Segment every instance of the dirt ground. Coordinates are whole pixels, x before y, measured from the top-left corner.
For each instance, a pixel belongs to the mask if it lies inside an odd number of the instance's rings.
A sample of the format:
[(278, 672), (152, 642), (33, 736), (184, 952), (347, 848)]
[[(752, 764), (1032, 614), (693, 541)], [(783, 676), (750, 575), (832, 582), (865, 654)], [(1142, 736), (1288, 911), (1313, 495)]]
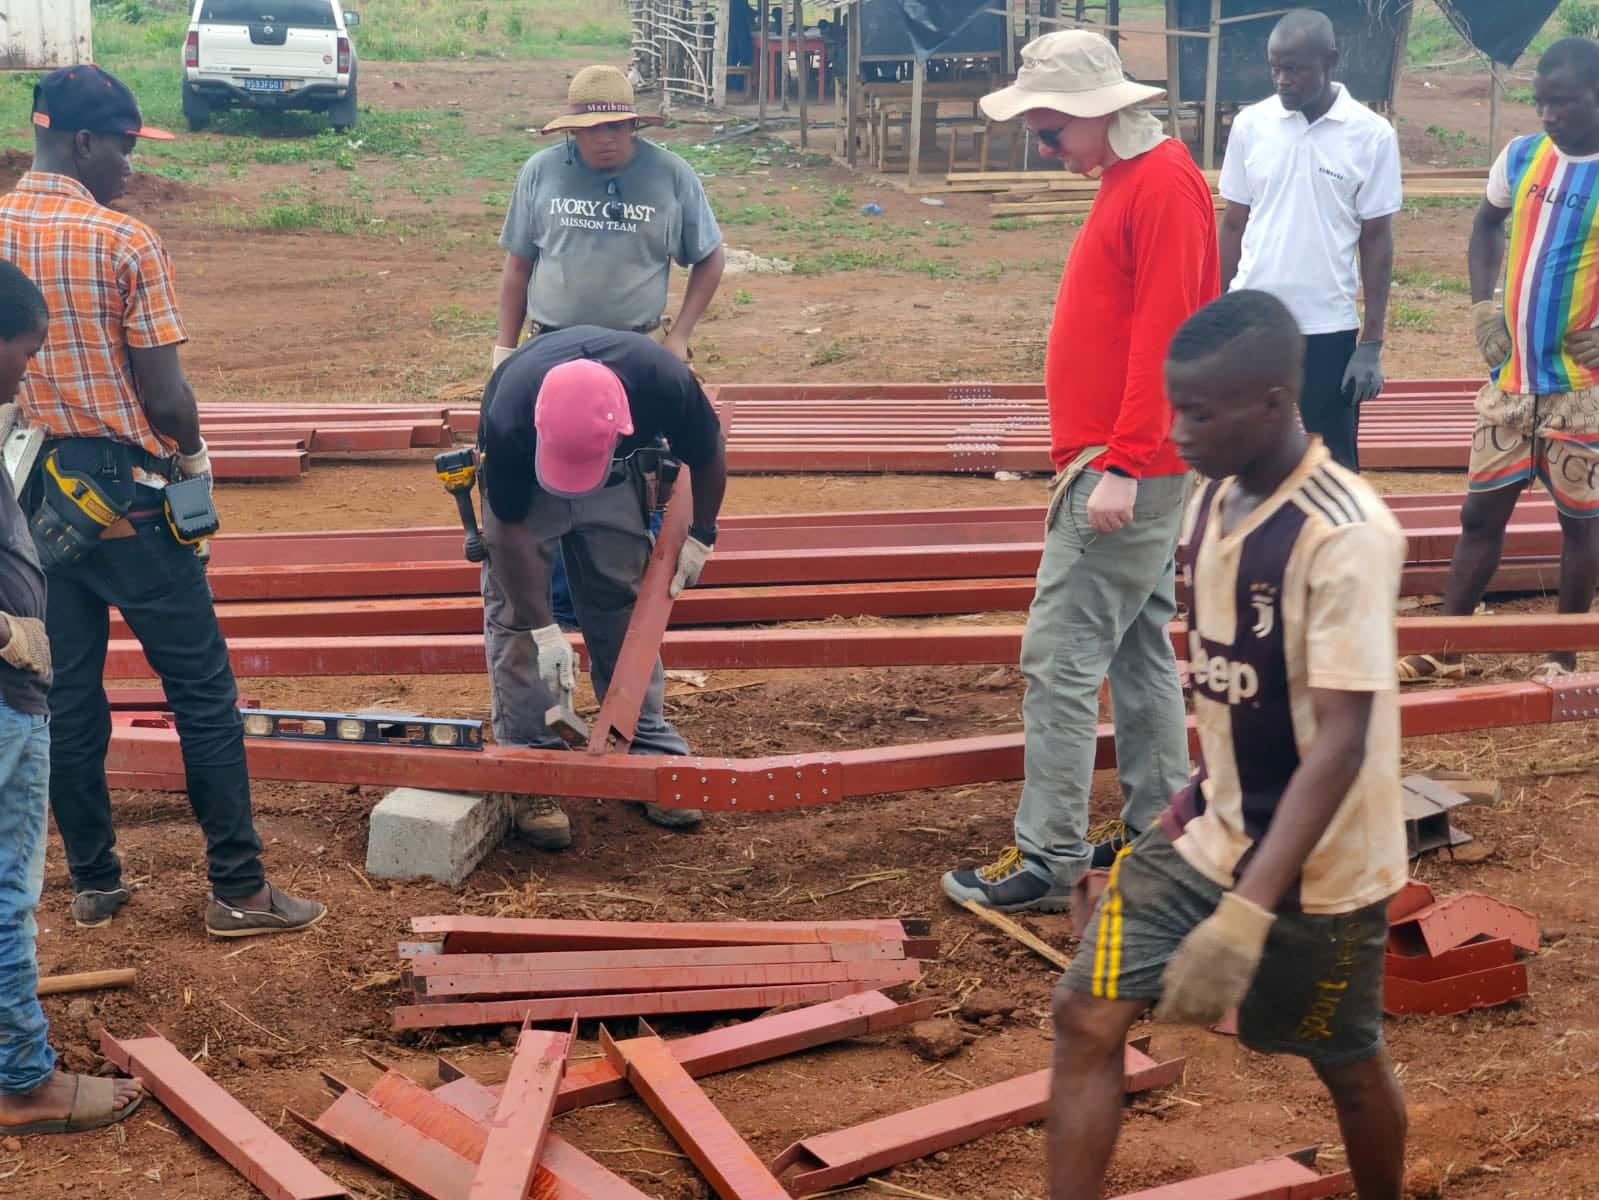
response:
[[(367, 1083), (370, 1052), (429, 1082), (436, 1050), (491, 1082), (508, 1067), (497, 1032), (399, 1042), (386, 1016), (397, 1000), (395, 948), (414, 914), (471, 913), (667, 920), (909, 916), (930, 918), (945, 948), (918, 991), (952, 998), (977, 985), (1002, 989), (1021, 1005), (1010, 1024), (978, 1032), (953, 1061), (931, 1068), (892, 1033), (707, 1080), (705, 1088), (764, 1159), (798, 1139), (1047, 1065), (1052, 967), (949, 907), (937, 884), (945, 868), (988, 860), (1009, 841), (1015, 785), (966, 787), (757, 818), (713, 816), (697, 836), (668, 835), (614, 804), (571, 803), (576, 845), (560, 857), (505, 845), (461, 888), (380, 883), (362, 874), (372, 789), (263, 783), (254, 800), (273, 880), (329, 902), (332, 916), (302, 937), (232, 945), (207, 941), (200, 922), (206, 891), (201, 841), (181, 795), (123, 794), (116, 799), (122, 851), (137, 898), (111, 928), (82, 932), (67, 919), (70, 886), (58, 839), (50, 844), (39, 947), (45, 973), (135, 965), (137, 989), (46, 1001), (56, 1046), (75, 1069), (100, 1065), (90, 1044), (100, 1022), (124, 1036), (155, 1023), (205, 1070), (362, 1197), (401, 1197), (404, 1190), (305, 1137), (287, 1112), (319, 1113), (329, 1101), (319, 1070)], [(1504, 802), (1458, 817), (1488, 854), (1473, 864), (1429, 858), (1416, 871), (1443, 894), (1477, 889), (1533, 910), (1545, 928), (1527, 1003), (1462, 1017), (1391, 1020), (1387, 1027), (1410, 1107), (1412, 1196), (1592, 1200), (1599, 1192), (1599, 993), (1594, 905), (1599, 765), (1586, 757), (1590, 726), (1568, 725), (1406, 743), (1406, 767), (1448, 766), (1503, 780)], [(427, 401), (440, 385), (480, 377), (491, 345), (500, 212), (478, 194), (456, 193), (423, 214), (399, 185), (409, 164), (363, 164), (376, 216), (422, 230), (402, 237), (224, 230), (217, 214), (283, 182), (292, 168), (263, 168), (217, 189), (142, 178), (128, 206), (160, 228), (174, 257), (192, 340), (184, 358), (204, 400)], [(945, 221), (947, 278), (878, 269), (729, 277), (700, 331), (700, 357), (711, 380), (1034, 379), (1071, 225), (991, 230), (984, 197), (950, 196), (942, 209), (828, 166), (790, 166), (778, 155), (756, 173), (708, 180), (719, 210), (754, 202), (808, 215), (840, 189), (839, 230), (873, 219), (898, 227)], [(674, 687), (668, 713), (699, 751), (738, 756), (1016, 731), (1021, 677), (1011, 669), (719, 673), (704, 692)], [(1190, 1056), (1183, 1084), (1133, 1101), (1107, 1190), (1115, 1195), (1314, 1144), (1341, 1161), (1333, 1111), (1303, 1064), (1254, 1056), (1217, 1034), (1154, 1027), (1155, 1054)], [(66, 1140), (0, 1141), (0, 1195), (220, 1200), (254, 1193), (157, 1104), (110, 1132)], [(446, 524), (454, 514), (422, 455), (319, 461), (300, 483), (221, 489), (224, 524), (233, 532)], [(363, 85), (379, 107), (458, 105), (475, 133), (526, 127), (562, 98), (565, 66), (363, 66)], [(735, 478), (727, 507), (733, 513), (1032, 503), (1042, 498), (1037, 479)], [(1042, 1197), (1043, 1136), (1033, 1125), (893, 1170), (886, 1178), (933, 1198), (1011, 1200)], [(556, 1128), (649, 1193), (673, 1200), (707, 1195), (643, 1107), (627, 1101), (559, 1118)], [(247, 680), (243, 690), (269, 704), (308, 709), (400, 708), (487, 718), (482, 678)], [(1405, 283), (1395, 294), (1426, 317), (1390, 332), (1390, 376), (1458, 376), (1475, 371), (1462, 291)], [(1487, 116), (1470, 80), (1407, 81), (1401, 105), (1412, 162), (1449, 160), (1451, 147), (1423, 130), (1445, 119), (1474, 138)], [(1399, 266), (1419, 277), (1462, 278), (1470, 206), (1409, 209), (1398, 220)], [(803, 237), (731, 223), (730, 244), (780, 258), (815, 250)], [(1382, 477), (1390, 490), (1459, 490), (1459, 475)], [(1075, 949), (1064, 917), (1024, 922), (1058, 948)], [(1115, 812), (1115, 779), (1096, 781), (1096, 818)], [(1488, 672), (1511, 678), (1524, 664), (1483, 662)], [(1527, 127), (1531, 114), (1510, 105), (1509, 129)], [(858, 214), (867, 199), (885, 207), (881, 219)], [(706, 1024), (661, 1022), (673, 1034)], [(686, 126), (665, 139), (705, 136)]]

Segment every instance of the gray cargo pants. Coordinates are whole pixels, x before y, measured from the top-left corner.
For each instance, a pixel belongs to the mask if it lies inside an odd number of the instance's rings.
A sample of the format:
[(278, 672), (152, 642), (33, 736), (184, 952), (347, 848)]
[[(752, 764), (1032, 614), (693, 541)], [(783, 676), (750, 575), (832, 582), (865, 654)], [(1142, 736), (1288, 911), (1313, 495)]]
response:
[[(627, 481), (575, 500), (560, 499), (536, 489), (529, 514), (521, 523), (500, 522), (485, 503), (483, 531), (491, 555), (482, 568), (485, 646), (492, 693), (492, 725), (497, 744), (565, 749), (565, 742), (545, 725), (544, 714), (555, 701), (538, 676), (536, 650), (530, 635), (534, 620), (520, 600), (535, 588), (547, 589), (557, 544), (565, 561), (573, 600), (584, 636), (594, 690), (603, 700), (630, 620), (640, 581), (652, 548), (639, 491), (631, 475)], [(663, 716), (664, 675), (658, 658), (641, 709), (631, 749), (634, 753), (688, 755), (688, 745)], [(542, 569), (536, 579), (507, 578), (496, 548), (510, 538), (532, 539)], [(530, 778), (527, 793), (538, 793), (538, 781)]]
[(1016, 843), (1024, 856), (1050, 873), (1057, 892), (1068, 891), (1089, 868), (1092, 852), (1086, 841), (1101, 683), (1108, 677), (1114, 717), (1118, 767), (1124, 800), (1122, 820), (1140, 832), (1151, 826), (1189, 776), (1185, 705), (1167, 625), (1176, 614), (1175, 553), (1191, 482), (1187, 474), (1140, 479), (1132, 522), (1112, 534), (1095, 533), (1087, 518), (1087, 499), (1103, 474), (1086, 469), (1072, 482), (1047, 533), (1019, 662), (1027, 683), (1023, 704), (1025, 780), (1015, 822)]

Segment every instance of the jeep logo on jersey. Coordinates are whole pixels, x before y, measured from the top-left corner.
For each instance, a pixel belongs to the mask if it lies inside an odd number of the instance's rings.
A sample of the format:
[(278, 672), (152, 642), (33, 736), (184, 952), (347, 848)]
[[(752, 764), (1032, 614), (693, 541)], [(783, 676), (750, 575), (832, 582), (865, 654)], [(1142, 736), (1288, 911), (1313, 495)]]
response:
[(1231, 707), (1255, 697), (1259, 690), (1259, 677), (1255, 668), (1248, 663), (1234, 662), (1220, 655), (1206, 656), (1202, 651), (1191, 655), (1190, 672), (1194, 688), (1203, 688), (1214, 700), (1224, 699)]

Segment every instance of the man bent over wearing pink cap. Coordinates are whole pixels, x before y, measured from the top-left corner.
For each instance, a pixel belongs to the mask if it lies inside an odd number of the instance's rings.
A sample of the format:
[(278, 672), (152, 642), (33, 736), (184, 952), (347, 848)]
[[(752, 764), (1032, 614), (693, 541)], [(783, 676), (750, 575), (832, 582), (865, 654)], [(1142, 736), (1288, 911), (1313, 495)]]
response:
[[(645, 335), (577, 325), (527, 342), (496, 369), (485, 390), (479, 433), (484, 495), (484, 534), (490, 554), (482, 569), (486, 650), (491, 681), (493, 730), (497, 743), (561, 749), (565, 744), (543, 721), (548, 708), (571, 693), (576, 656), (551, 611), (549, 580), (557, 544), (563, 554), (597, 692), (603, 698), (616, 663), (652, 547), (647, 480), (662, 437), (690, 473), (694, 514), (671, 587), (672, 596), (696, 583), (716, 541), (716, 521), (726, 487), (726, 458), (718, 420), (696, 377), (678, 358)], [(689, 747), (663, 717), (663, 672), (658, 659), (637, 722), (632, 748), (637, 753), (683, 755)], [(517, 829), (537, 847), (557, 851), (571, 844), (569, 820), (553, 798), (524, 799)], [(700, 811), (643, 805), (647, 818), (669, 829), (689, 829), (702, 824)]]

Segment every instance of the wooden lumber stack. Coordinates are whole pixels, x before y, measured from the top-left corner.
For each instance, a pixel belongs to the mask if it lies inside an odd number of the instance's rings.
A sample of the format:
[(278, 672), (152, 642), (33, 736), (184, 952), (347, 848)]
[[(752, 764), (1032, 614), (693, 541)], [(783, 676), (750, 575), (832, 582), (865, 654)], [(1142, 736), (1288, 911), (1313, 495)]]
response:
[(413, 1002), (394, 1009), (396, 1030), (673, 1013), (731, 1011), (830, 1000), (919, 980), (921, 959), (936, 957), (938, 946), (917, 923), (892, 921), (640, 923), (423, 916), (412, 921), (415, 933), (444, 936), (442, 942), (401, 944), (402, 984)]

